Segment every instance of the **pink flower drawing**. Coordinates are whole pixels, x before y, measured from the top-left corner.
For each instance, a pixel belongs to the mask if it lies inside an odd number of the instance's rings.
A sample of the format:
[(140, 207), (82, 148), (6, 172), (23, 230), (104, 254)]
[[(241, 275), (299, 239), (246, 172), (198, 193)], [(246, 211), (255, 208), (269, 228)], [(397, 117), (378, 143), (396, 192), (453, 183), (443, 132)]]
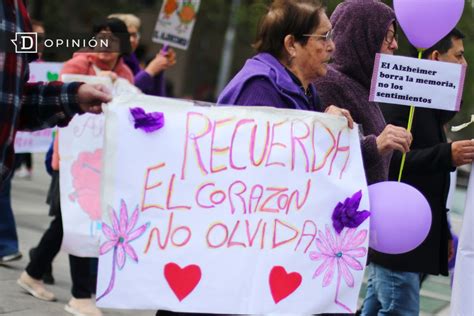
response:
[(366, 229), (359, 231), (355, 228), (344, 228), (343, 234), (332, 233), (328, 225), (326, 225), (325, 234), (320, 229), (318, 233), (319, 237), (315, 240), (318, 251), (311, 251), (309, 255), (311, 260), (316, 261), (321, 261), (314, 273), (313, 278), (317, 278), (324, 273), (322, 287), (330, 286), (336, 274), (337, 281), (335, 299), (335, 303), (349, 312), (353, 312), (349, 308), (338, 300), (338, 296), (342, 277), (349, 288), (354, 288), (354, 278), (351, 270), (359, 271), (363, 271), (363, 265), (359, 262), (358, 258), (364, 258), (367, 254), (367, 249), (363, 246), (368, 234)]
[(115, 280), (115, 271), (116, 267), (120, 270), (124, 267), (127, 256), (133, 261), (138, 262), (138, 257), (134, 249), (129, 243), (140, 237), (149, 227), (150, 223), (146, 223), (134, 230), (134, 228), (138, 220), (139, 214), (138, 205), (129, 220), (127, 207), (124, 201), (121, 199), (120, 214), (120, 218), (112, 208), (111, 216), (112, 218), (112, 227), (102, 222), (102, 231), (108, 240), (101, 245), (100, 250), (100, 255), (103, 255), (114, 249), (113, 258), (112, 276), (107, 290), (96, 299), (98, 300), (110, 293), (113, 288)]

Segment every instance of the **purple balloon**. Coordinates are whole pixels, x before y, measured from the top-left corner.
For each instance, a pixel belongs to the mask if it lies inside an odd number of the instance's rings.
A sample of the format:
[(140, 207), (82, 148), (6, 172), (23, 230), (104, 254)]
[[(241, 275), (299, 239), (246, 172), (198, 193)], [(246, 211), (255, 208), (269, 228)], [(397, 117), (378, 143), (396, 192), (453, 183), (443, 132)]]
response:
[(374, 249), (380, 252), (390, 254), (400, 254), (413, 250), (425, 240), (430, 230), (432, 218), (431, 210), (428, 202), (421, 192), (413, 187), (404, 183), (396, 182), (381, 182), (369, 186), (370, 212), (371, 210), (370, 223), (370, 235), (369, 246)]
[(394, 0), (394, 8), (397, 19), (411, 44), (420, 49), (425, 49), (430, 48), (450, 32), (458, 23), (462, 15), (464, 7), (464, 0)]

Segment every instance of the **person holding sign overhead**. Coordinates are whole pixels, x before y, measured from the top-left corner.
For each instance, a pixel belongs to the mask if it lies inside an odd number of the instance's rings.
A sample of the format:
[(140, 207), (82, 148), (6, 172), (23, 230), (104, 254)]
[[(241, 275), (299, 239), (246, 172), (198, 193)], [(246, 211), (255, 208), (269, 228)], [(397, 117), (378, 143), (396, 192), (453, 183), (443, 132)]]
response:
[(136, 16), (132, 14), (112, 14), (107, 18), (116, 18), (121, 20), (126, 24), (130, 37), (130, 41), (132, 52), (129, 56), (124, 56), (124, 61), (126, 64), (133, 72), (135, 85), (145, 94), (157, 96), (166, 96), (164, 71), (176, 64), (176, 54), (173, 49), (164, 48), (158, 53), (156, 55), (144, 69), (141, 68), (135, 52), (139, 45), (141, 20)]
[[(411, 185), (419, 190), (427, 199), (430, 205), (432, 213), (432, 223), (430, 231), (425, 241), (415, 249), (407, 253), (395, 255), (374, 253), (371, 259), (386, 269), (399, 271), (400, 275), (440, 274), (448, 276), (448, 262), (454, 254), (451, 236), (448, 225), (446, 203), (450, 185), (450, 172), (462, 165), (472, 163), (474, 156), (474, 140), (465, 140), (448, 143), (444, 130), (444, 125), (452, 119), (456, 112), (427, 108), (418, 107), (415, 112), (412, 129), (414, 140), (410, 151), (406, 157), (403, 175), (401, 181)], [(464, 55), (463, 34), (459, 30), (454, 29), (434, 46), (424, 51), (422, 55), (423, 59), (467, 65)], [(409, 107), (398, 105), (384, 105), (382, 109), (387, 121), (399, 126), (406, 126), (409, 115)], [(418, 314), (419, 308), (419, 286), (409, 287), (402, 283), (394, 288), (395, 293), (407, 293), (413, 300), (407, 301), (413, 306), (413, 315)], [(389, 179), (397, 181), (399, 175), (401, 160), (401, 154), (395, 153), (392, 158)], [(377, 312), (376, 296), (382, 293), (367, 296), (363, 314), (372, 315)], [(405, 300), (398, 304), (408, 304)]]
[[(325, 8), (315, 1), (305, 0), (293, 0), (289, 1), (275, 0), (262, 20), (258, 31), (257, 40), (254, 46), (259, 53), (248, 60), (244, 66), (222, 91), (218, 99), (218, 104), (235, 105), (265, 106), (323, 112), (319, 97), (312, 82), (318, 78), (326, 75), (328, 63), (335, 48), (332, 39), (332, 26), (325, 12)], [(350, 112), (332, 105), (326, 108), (326, 113), (347, 117), (349, 127), (352, 127), (353, 121)]]

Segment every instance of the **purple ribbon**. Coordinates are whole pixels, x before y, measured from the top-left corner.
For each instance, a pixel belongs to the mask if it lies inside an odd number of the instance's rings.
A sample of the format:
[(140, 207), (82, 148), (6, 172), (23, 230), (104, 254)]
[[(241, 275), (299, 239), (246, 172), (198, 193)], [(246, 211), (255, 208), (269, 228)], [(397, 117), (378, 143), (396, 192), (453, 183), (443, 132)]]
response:
[(150, 133), (160, 129), (164, 126), (164, 114), (161, 112), (156, 112), (146, 113), (140, 106), (135, 108), (130, 108), (130, 113), (132, 114), (134, 121), (134, 125), (135, 129), (141, 129), (147, 133)]
[(356, 228), (361, 224), (370, 216), (370, 212), (365, 210), (361, 211), (358, 211), (362, 196), (362, 192), (358, 191), (351, 197), (346, 198), (343, 203), (339, 202), (336, 206), (333, 212), (332, 216), (333, 226), (339, 235), (345, 227), (352, 228)]

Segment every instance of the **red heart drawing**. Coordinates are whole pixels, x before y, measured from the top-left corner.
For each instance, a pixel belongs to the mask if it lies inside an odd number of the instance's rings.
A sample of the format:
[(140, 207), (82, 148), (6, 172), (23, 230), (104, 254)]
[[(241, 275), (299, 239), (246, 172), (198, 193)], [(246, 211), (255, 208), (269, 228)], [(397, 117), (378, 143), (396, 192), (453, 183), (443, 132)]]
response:
[(299, 273), (295, 272), (291, 273), (287, 273), (284, 267), (280, 266), (274, 266), (270, 272), (269, 281), (271, 293), (274, 300), (276, 304), (277, 304), (296, 290), (300, 285), (302, 281), (302, 277)]
[(183, 268), (182, 268), (175, 263), (167, 263), (164, 268), (164, 275), (170, 287), (179, 300), (180, 302), (185, 298), (192, 292), (199, 282), (201, 278), (201, 270), (199, 266), (195, 265), (189, 265)]

